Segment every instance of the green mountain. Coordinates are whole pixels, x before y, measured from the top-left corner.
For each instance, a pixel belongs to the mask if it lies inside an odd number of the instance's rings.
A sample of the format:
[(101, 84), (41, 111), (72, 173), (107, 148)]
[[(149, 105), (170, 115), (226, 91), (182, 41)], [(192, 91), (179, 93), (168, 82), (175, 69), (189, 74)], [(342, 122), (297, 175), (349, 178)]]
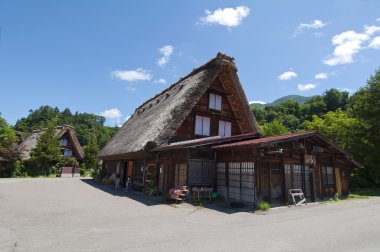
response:
[(282, 102), (284, 102), (288, 100), (292, 100), (297, 102), (301, 104), (303, 104), (315, 96), (306, 97), (308, 96), (293, 95), (289, 95), (278, 99), (272, 102), (271, 104), (278, 104)]
[(270, 103), (265, 104), (257, 103), (250, 103), (250, 106), (253, 108), (263, 108), (269, 105), (275, 105), (285, 101), (292, 100), (297, 102), (301, 104), (303, 104), (313, 98), (315, 96), (306, 97), (308, 96), (294, 95), (288, 95), (283, 97), (282, 97)]

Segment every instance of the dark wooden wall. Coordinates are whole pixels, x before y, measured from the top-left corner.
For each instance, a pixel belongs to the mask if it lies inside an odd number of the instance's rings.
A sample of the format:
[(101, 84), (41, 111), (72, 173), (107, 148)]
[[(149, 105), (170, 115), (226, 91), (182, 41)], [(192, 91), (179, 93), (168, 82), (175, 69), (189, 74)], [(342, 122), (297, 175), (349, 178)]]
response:
[[(211, 121), (210, 136), (214, 136), (218, 135), (219, 124), (219, 120), (228, 121), (232, 123), (232, 130), (231, 135), (237, 135), (242, 133), (238, 127), (237, 122), (230, 104), (227, 98), (227, 94), (224, 90), (218, 78), (217, 77), (210, 87), (200, 99), (197, 104), (187, 118), (179, 128), (171, 140), (171, 142), (176, 141), (198, 138), (199, 137), (205, 137), (195, 135), (195, 119), (196, 115), (205, 116), (210, 117)], [(209, 109), (209, 99), (210, 93), (213, 93), (222, 96), (222, 110), (220, 111)]]

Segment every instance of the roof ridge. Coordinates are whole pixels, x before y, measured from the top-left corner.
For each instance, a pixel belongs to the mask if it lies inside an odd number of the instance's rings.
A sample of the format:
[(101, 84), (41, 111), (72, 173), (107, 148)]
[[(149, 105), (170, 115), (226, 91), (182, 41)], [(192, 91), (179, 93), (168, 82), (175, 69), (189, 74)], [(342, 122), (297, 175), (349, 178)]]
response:
[(218, 52), (216, 57), (213, 58), (204, 64), (198, 67), (193, 69), (190, 73), (183, 77), (180, 77), (178, 81), (174, 83), (167, 88), (162, 91), (151, 98), (142, 103), (139, 107), (136, 108), (134, 114), (133, 112), (132, 117), (137, 111), (156, 98), (162, 95), (168, 91), (172, 89), (183, 81), (197, 73), (204, 69), (207, 66), (213, 63), (229, 62), (230, 63), (234, 65), (235, 65), (233, 61), (235, 59), (234, 58), (220, 52)]

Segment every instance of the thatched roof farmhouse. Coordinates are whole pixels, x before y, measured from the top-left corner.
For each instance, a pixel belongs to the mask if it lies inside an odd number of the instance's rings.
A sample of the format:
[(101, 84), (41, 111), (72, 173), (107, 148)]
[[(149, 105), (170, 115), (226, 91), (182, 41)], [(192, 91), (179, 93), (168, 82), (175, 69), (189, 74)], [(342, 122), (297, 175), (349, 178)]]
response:
[[(68, 125), (62, 126), (56, 126), (56, 136), (59, 138), (63, 156), (73, 156), (79, 159), (83, 159), (84, 156), (84, 152), (76, 136), (75, 131), (73, 127)], [(24, 162), (30, 159), (31, 152), (37, 145), (39, 137), (46, 131), (42, 129), (40, 130), (35, 130), (24, 140), (20, 144), (18, 148), (21, 150), (21, 158)]]
[(200, 197), (200, 192), (217, 192), (222, 199), (231, 202), (242, 202), (255, 205), (259, 199), (275, 204), (285, 204), (288, 198), (288, 190), (293, 189), (302, 190), (308, 201), (317, 201), (335, 194), (348, 195), (349, 173), (360, 166), (347, 152), (317, 132), (303, 132), (265, 138), (261, 137), (254, 117), (237, 74), (237, 68), (232, 57), (219, 53), (212, 59), (138, 107), (129, 119), (98, 154), (99, 158), (103, 160), (102, 175), (109, 180), (119, 176), (123, 182), (131, 179), (134, 189), (149, 188), (148, 192), (168, 193), (171, 188), (179, 188), (184, 185)]

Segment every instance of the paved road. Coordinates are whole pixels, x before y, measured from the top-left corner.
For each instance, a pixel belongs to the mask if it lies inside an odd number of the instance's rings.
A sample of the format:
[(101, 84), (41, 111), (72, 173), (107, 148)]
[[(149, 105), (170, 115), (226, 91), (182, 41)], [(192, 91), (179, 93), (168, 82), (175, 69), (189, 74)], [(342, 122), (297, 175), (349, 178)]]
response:
[(380, 251), (380, 198), (375, 197), (368, 200), (357, 200), (336, 204), (315, 204), (297, 208), (283, 208), (273, 209), (268, 213), (233, 212), (228, 209), (215, 210), (207, 208), (201, 209), (185, 204), (175, 208), (169, 205), (159, 204), (154, 200), (134, 195), (127, 196), (123, 193), (95, 184), (90, 181), (75, 179), (61, 179), (0, 179), (0, 251), (174, 251)]

